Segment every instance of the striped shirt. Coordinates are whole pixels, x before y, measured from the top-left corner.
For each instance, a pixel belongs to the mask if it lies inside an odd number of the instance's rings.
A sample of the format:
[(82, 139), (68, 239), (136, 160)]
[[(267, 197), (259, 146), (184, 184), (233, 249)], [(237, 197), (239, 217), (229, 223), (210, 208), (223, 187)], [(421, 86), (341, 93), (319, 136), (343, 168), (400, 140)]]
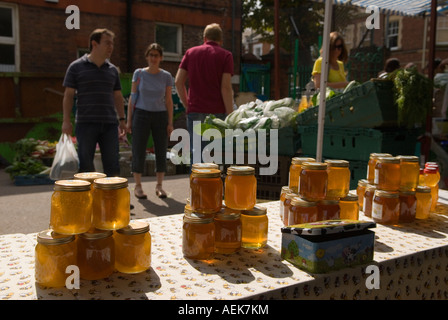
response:
[(106, 60), (104, 64), (100, 67), (89, 60), (87, 54), (72, 62), (68, 68), (62, 86), (76, 89), (77, 102), (76, 107), (76, 123), (117, 123), (117, 115), (114, 100), (114, 91), (121, 90), (121, 84), (117, 68), (113, 64)]

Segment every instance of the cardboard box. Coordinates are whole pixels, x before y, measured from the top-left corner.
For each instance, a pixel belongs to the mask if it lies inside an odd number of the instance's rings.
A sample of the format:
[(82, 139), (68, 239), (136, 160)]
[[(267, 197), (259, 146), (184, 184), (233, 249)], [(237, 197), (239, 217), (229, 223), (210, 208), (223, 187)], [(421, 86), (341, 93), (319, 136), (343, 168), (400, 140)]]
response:
[(366, 222), (355, 220), (328, 220), (316, 222), (290, 226), (282, 228), (282, 240), (281, 257), (299, 268), (312, 273), (325, 273), (344, 268), (367, 263), (373, 260), (374, 244), (374, 232), (367, 229), (376, 227), (375, 222)]

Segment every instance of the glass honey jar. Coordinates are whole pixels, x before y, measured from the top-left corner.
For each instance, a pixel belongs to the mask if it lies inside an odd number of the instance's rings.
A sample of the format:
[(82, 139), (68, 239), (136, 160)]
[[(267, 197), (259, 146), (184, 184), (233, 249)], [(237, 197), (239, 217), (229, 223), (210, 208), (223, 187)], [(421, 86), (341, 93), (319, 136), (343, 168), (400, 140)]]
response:
[(299, 185), (299, 196), (309, 201), (316, 201), (325, 199), (327, 191), (328, 180), (327, 165), (326, 163), (318, 162), (304, 162), (302, 165), (302, 170), (300, 174)]
[(133, 274), (142, 272), (149, 269), (151, 265), (151, 248), (152, 244), (149, 223), (140, 220), (136, 220), (130, 222), (126, 227), (119, 229), (114, 232), (115, 254), (115, 267), (117, 271), (128, 274)]
[(359, 208), (358, 195), (351, 193), (350, 193), (345, 197), (344, 197), (339, 200), (340, 214), (340, 219), (358, 220), (359, 218)]
[(286, 194), (291, 193), (292, 193), (292, 190), (287, 186), (283, 186), (281, 190), (280, 197), (280, 206), (279, 204), (280, 211), (279, 209), (280, 218), (283, 219), (284, 209), (284, 203), (286, 196)]
[(80, 180), (60, 180), (55, 182), (54, 189), (51, 199), (50, 226), (56, 232), (62, 234), (78, 234), (86, 232), (90, 229), (92, 221), (92, 195), (90, 191), (90, 184), (88, 181)]
[(416, 200), (417, 204), (416, 209), (416, 213), (415, 218), (418, 219), (425, 219), (429, 218), (432, 201), (431, 188), (427, 186), (418, 186), (416, 189)]
[(360, 179), (359, 181), (358, 179), (358, 184), (357, 186), (356, 193), (358, 196), (358, 198), (359, 210), (363, 211), (364, 194), (366, 189), (367, 183), (368, 185), (368, 180), (366, 179)]
[(283, 207), (282, 218), (283, 225), (287, 226), (289, 223), (289, 213), (291, 205), (291, 201), (294, 197), (298, 197), (298, 195), (294, 193), (287, 193), (285, 196), (283, 203)]
[(392, 157), (392, 155), (387, 153), (371, 153), (369, 157), (369, 159), (367, 169), (367, 174), (366, 178), (370, 184), (374, 184), (375, 174), (375, 168), (378, 158), (383, 157)]
[(189, 213), (185, 213), (183, 218), (182, 239), (182, 249), (184, 257), (191, 259), (204, 260), (212, 259), (214, 255), (215, 245), (215, 233), (214, 214), (203, 214), (193, 212)]
[(425, 185), (431, 188), (431, 194), (432, 198), (431, 207), (431, 212), (435, 212), (436, 207), (438, 200), (439, 186), (438, 184), (440, 180), (440, 175), (438, 165), (434, 163), (426, 163), (425, 166), (424, 171), (424, 175)]
[(117, 230), (126, 227), (130, 221), (130, 193), (128, 189), (128, 181), (126, 178), (116, 177), (108, 177), (94, 180), (93, 205), (93, 216), (92, 223), (95, 228), (105, 230)]
[(327, 165), (328, 181), (326, 195), (326, 199), (337, 199), (345, 196), (349, 193), (350, 187), (350, 177), (349, 162), (345, 160), (324, 160)]
[(294, 197), (291, 199), (291, 203), (289, 211), (289, 215), (288, 226), (305, 223), (318, 221), (318, 208), (316, 202), (307, 201), (298, 197)]
[(363, 209), (364, 215), (368, 217), (371, 217), (372, 211), (372, 207), (373, 199), (376, 189), (377, 188), (373, 185), (369, 184), (366, 187), (365, 194), (364, 192)]
[(375, 180), (374, 184), (376, 185), (378, 189), (386, 191), (398, 191), (400, 188), (401, 174), (400, 163), (400, 159), (396, 157), (380, 157), (377, 161), (375, 168)]
[(318, 203), (317, 204), (318, 214), (317, 220), (319, 221), (328, 220), (335, 220), (340, 219), (340, 211), (339, 200), (327, 199), (316, 202)]
[(214, 218), (215, 230), (215, 253), (229, 254), (233, 253), (237, 251), (241, 248), (241, 242), (242, 230), (241, 215), (240, 211), (231, 209), (224, 206), (221, 211), (215, 214)]
[(87, 232), (79, 235), (77, 239), (77, 260), (81, 279), (90, 280), (97, 280), (109, 277), (114, 272), (115, 256), (115, 247), (112, 230), (101, 230), (93, 228)]
[(416, 156), (397, 156), (400, 160), (400, 190), (415, 190), (418, 184), (420, 168), (419, 163), (419, 158)]
[(66, 268), (71, 265), (77, 265), (77, 249), (74, 235), (63, 235), (56, 233), (51, 229), (48, 229), (37, 234), (37, 243), (35, 247), (35, 279), (38, 284), (43, 287), (64, 287), (66, 284), (66, 279), (70, 275), (66, 273)]
[(399, 222), (411, 222), (415, 220), (416, 212), (417, 201), (416, 198), (416, 192), (412, 190), (400, 190), (399, 194), (400, 206)]
[(225, 188), (224, 195), (226, 206), (233, 209), (242, 210), (250, 210), (255, 206), (257, 194), (257, 181), (255, 177), (255, 168), (248, 166), (232, 166), (227, 169), (227, 175), (225, 179)]
[(219, 212), (222, 206), (223, 190), (223, 185), (221, 177), (221, 171), (218, 169), (193, 169), (190, 176), (190, 206), (194, 212), (206, 214)]
[(372, 203), (372, 214), (371, 216), (374, 221), (381, 224), (397, 224), (399, 220), (400, 206), (399, 193), (394, 191), (376, 190)]
[(293, 191), (291, 192), (297, 193), (298, 189), (300, 173), (302, 169), (302, 163), (307, 162), (315, 162), (315, 158), (305, 157), (296, 157), (292, 158), (290, 167), (289, 172), (289, 188)]
[(80, 172), (82, 173), (77, 173), (74, 175), (74, 179), (79, 180), (83, 180), (87, 181), (91, 183), (91, 190), (93, 193), (93, 186), (94, 180), (102, 178), (106, 178), (107, 176), (106, 174), (98, 172)]
[(267, 208), (259, 206), (255, 206), (252, 210), (244, 210), (241, 212), (242, 232), (242, 241), (241, 246), (245, 248), (254, 249), (258, 249), (263, 247), (267, 244), (268, 234), (268, 225)]

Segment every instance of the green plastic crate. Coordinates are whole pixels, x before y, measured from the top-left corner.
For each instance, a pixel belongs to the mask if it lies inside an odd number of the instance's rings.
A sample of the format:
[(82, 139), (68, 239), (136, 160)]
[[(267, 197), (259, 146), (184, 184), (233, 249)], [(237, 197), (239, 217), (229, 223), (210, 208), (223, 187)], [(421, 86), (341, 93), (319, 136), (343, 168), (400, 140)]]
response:
[[(396, 128), (371, 129), (369, 128), (353, 128), (325, 127), (322, 146), (322, 156), (336, 159), (355, 160), (368, 161), (371, 153), (389, 153), (393, 155), (414, 155), (417, 143), (417, 139), (420, 134), (420, 130), (412, 130)], [(301, 143), (302, 153), (312, 156), (316, 156), (317, 134), (317, 126), (303, 126), (298, 128), (301, 138)]]
[[(343, 94), (337, 95), (326, 101), (324, 126), (349, 127), (364, 127), (369, 128), (393, 126), (397, 126), (398, 113), (396, 105), (394, 104), (393, 89), (393, 82), (389, 80), (384, 80), (376, 79), (364, 83)], [(318, 122), (318, 107), (313, 107), (301, 113), (297, 116), (296, 120), (299, 125), (316, 125)]]

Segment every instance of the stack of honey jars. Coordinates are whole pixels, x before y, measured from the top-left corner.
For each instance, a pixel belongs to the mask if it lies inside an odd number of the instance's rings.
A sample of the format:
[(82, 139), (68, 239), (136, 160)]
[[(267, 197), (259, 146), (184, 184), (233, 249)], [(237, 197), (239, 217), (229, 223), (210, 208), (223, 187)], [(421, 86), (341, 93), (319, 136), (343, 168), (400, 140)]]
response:
[(228, 254), (236, 252), (241, 248), (261, 248), (267, 243), (268, 221), (267, 223), (266, 208), (256, 207), (256, 192), (257, 182), (255, 176), (255, 168), (248, 166), (232, 166), (227, 169), (227, 174), (224, 184), (221, 178), (221, 172), (218, 166), (212, 163), (193, 164), (190, 179), (190, 197), (185, 209), (183, 221), (183, 254), (186, 258), (205, 260), (213, 258), (214, 253), (221, 253)]
[(126, 273), (136, 273), (144, 271), (150, 267), (151, 255), (151, 236), (149, 232), (149, 224), (141, 221), (130, 221), (130, 198), (127, 179), (118, 177), (107, 177), (101, 173), (88, 172), (76, 174), (74, 179), (56, 181), (51, 199), (50, 229), (43, 231), (37, 235), (37, 241), (35, 259), (35, 270), (36, 282), (40, 285), (50, 287), (57, 287), (64, 286), (67, 278), (66, 268), (71, 265), (78, 266), (80, 279), (96, 280), (108, 277), (115, 271)]
[(345, 160), (326, 160), (323, 162), (317, 162), (312, 158), (292, 158), (289, 174), (289, 185), (282, 188), (282, 192), (280, 196), (280, 215), (284, 225), (292, 225), (310, 222), (327, 220), (342, 219), (358, 219), (359, 206), (357, 196), (349, 193), (350, 181), (350, 177), (349, 162)]

